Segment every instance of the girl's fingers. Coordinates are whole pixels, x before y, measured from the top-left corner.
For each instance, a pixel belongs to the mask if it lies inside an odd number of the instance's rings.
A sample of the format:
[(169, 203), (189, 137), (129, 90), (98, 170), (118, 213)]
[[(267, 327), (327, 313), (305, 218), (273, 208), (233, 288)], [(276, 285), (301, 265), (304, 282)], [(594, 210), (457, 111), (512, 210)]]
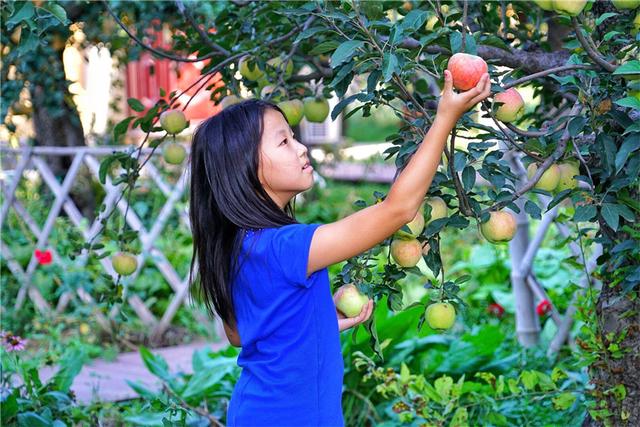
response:
[(444, 73), (445, 80), (444, 81), (444, 86), (443, 93), (450, 92), (453, 90), (453, 81), (451, 73), (447, 70), (445, 70)]

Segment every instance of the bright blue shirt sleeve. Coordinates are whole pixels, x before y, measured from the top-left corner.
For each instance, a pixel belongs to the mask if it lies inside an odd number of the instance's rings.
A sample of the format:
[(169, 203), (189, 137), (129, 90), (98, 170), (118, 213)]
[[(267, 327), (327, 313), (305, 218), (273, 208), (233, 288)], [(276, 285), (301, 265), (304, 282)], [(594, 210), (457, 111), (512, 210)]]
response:
[(341, 403), (344, 368), (336, 310), (333, 302), (327, 268), (318, 270), (307, 277), (308, 256), (314, 232), (322, 224), (291, 224), (279, 227), (259, 230), (249, 233), (243, 242), (239, 272), (232, 285), (237, 326), (242, 347), (237, 363), (243, 369), (233, 392), (227, 413), (227, 426), (344, 426)]
[(307, 280), (308, 257), (309, 257), (311, 241), (315, 231), (321, 224), (292, 224), (280, 228), (275, 231), (272, 240), (272, 248), (276, 263), (284, 277), (288, 281), (298, 286), (307, 287), (311, 285), (312, 281)]

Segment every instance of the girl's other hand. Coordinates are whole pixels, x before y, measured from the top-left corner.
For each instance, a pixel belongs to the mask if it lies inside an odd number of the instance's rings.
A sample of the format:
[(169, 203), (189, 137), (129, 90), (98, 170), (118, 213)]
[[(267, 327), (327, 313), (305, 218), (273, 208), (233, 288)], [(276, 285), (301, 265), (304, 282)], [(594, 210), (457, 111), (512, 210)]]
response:
[(475, 87), (467, 91), (458, 93), (453, 91), (453, 79), (451, 74), (448, 70), (444, 70), (445, 78), (443, 91), (437, 109), (437, 116), (443, 117), (444, 116), (449, 118), (455, 122), (467, 111), (476, 104), (489, 96), (491, 84), (488, 73), (484, 73)]
[[(337, 316), (338, 320), (339, 330), (341, 332), (344, 330), (348, 329), (366, 321), (369, 319), (372, 313), (374, 305), (373, 300), (369, 299), (366, 304), (364, 304), (360, 313), (355, 317), (348, 318), (342, 313), (336, 309)], [(342, 287), (333, 295), (334, 303), (340, 295), (342, 291)]]

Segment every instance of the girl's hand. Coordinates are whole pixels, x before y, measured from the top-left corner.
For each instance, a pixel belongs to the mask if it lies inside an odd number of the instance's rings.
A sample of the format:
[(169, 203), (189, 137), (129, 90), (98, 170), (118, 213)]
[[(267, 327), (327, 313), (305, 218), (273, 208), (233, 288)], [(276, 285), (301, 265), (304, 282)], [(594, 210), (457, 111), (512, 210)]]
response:
[(453, 79), (451, 74), (448, 70), (444, 70), (445, 78), (443, 91), (437, 109), (437, 116), (443, 117), (447, 117), (455, 122), (467, 111), (476, 104), (486, 98), (490, 95), (490, 89), (491, 85), (488, 73), (484, 73), (474, 89), (458, 93), (453, 91)]
[[(355, 326), (368, 320), (372, 314), (374, 303), (373, 305), (373, 300), (369, 299), (367, 303), (363, 305), (361, 312), (355, 317), (350, 318), (346, 317), (343, 313), (336, 309), (337, 318), (338, 318), (339, 331), (342, 332), (342, 331)], [(342, 292), (343, 288), (339, 288), (333, 296), (334, 304), (338, 301), (337, 300)]]

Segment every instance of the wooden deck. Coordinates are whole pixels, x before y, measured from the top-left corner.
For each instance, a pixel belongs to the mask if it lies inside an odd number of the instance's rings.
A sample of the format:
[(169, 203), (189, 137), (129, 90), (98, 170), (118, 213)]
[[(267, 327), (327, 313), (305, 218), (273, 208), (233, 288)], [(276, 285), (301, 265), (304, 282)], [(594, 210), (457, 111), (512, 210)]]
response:
[[(82, 370), (75, 378), (71, 388), (75, 393), (79, 404), (88, 404), (94, 401), (119, 401), (139, 397), (125, 381), (139, 381), (152, 389), (158, 389), (160, 382), (146, 368), (138, 352), (120, 353), (115, 360), (110, 362), (105, 360), (97, 359), (84, 366)], [(181, 371), (187, 373), (192, 373), (192, 354), (197, 350), (204, 348), (211, 348), (214, 352), (227, 346), (229, 342), (225, 340), (216, 343), (204, 342), (197, 342), (181, 346), (153, 349), (149, 349), (152, 353), (160, 355), (167, 361), (171, 372)], [(57, 370), (57, 367), (46, 367), (40, 370), (40, 378), (44, 382), (53, 376)]]

